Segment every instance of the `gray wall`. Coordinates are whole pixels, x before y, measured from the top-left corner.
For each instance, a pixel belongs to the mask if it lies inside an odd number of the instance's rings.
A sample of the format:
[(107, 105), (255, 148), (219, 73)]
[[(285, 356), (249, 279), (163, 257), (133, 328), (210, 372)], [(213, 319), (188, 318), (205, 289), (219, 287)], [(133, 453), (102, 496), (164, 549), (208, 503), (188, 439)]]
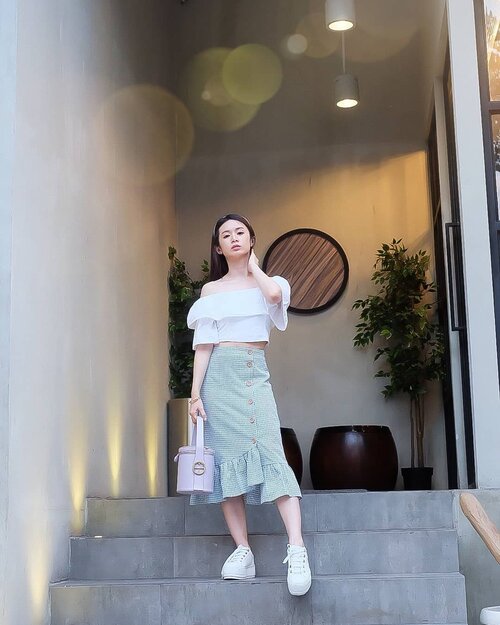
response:
[(9, 498), (8, 488), (9, 472), (9, 403), (11, 292), (11, 233), (14, 149), (16, 65), (15, 61), (16, 45), (16, 2), (12, 0), (0, 0), (0, 92), (2, 96), (0, 100), (0, 176), (0, 622), (6, 623), (5, 602), (7, 539), (7, 514)]
[[(168, 388), (167, 295), (168, 244), (177, 244), (172, 178), (148, 171), (147, 147), (133, 123), (114, 106), (102, 118), (102, 108), (120, 88), (145, 82), (169, 88), (168, 3), (161, 1), (88, 0), (3, 3), (0, 33), (2, 91), (0, 107), (3, 141), (0, 156), (1, 306), (0, 347), (3, 356), (0, 383), (0, 585), (7, 601), (1, 621), (7, 625), (48, 623), (48, 583), (68, 576), (68, 538), (82, 529), (85, 496), (161, 496), (165, 494), (164, 421)], [(171, 136), (161, 124), (153, 134)], [(13, 241), (9, 260), (9, 232)], [(10, 313), (10, 345), (7, 331)]]

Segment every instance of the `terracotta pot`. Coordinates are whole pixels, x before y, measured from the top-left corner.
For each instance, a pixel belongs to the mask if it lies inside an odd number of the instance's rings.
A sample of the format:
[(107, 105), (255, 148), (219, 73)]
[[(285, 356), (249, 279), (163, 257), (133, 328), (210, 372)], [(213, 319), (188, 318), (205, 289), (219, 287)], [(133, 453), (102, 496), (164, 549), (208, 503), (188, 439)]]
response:
[(300, 486), (303, 472), (303, 462), (301, 450), (296, 434), (293, 428), (288, 428), (280, 427), (281, 435), (286, 459), (293, 471)]
[(389, 427), (377, 425), (352, 425), (350, 426), (334, 426), (320, 427), (315, 432), (310, 452), (310, 471), (314, 489), (326, 490), (347, 489), (364, 489), (372, 491), (384, 491), (393, 490), (396, 483), (398, 472), (398, 457), (393, 437)]

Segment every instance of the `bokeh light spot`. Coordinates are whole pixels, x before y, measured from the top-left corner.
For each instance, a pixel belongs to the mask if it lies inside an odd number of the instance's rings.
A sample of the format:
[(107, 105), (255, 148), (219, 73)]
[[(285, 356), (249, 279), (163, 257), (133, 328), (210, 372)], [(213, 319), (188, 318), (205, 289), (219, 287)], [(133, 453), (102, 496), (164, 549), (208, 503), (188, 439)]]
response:
[(289, 36), (286, 41), (286, 46), (289, 52), (293, 54), (298, 55), (302, 54), (306, 51), (308, 44), (306, 37), (302, 34), (296, 33), (296, 34)]
[(115, 92), (102, 104), (94, 121), (93, 127), (97, 156), (104, 169), (119, 181), (138, 186), (159, 184), (170, 178), (183, 167), (191, 152), (194, 140), (194, 130), (191, 117), (185, 105), (175, 96), (155, 85), (142, 84), (129, 86)]
[(259, 110), (260, 105), (240, 102), (235, 100), (227, 90), (222, 79), (222, 74), (224, 63), (232, 50), (228, 48), (211, 48), (196, 55), (183, 70), (180, 79), (180, 93), (191, 112), (195, 124), (206, 129), (216, 131), (232, 131), (242, 127), (250, 122)]
[(219, 74), (207, 80), (205, 91), (201, 94), (215, 106), (227, 106), (231, 104), (233, 100), (226, 90), (223, 84)]
[(231, 51), (224, 63), (222, 73), (223, 82), (227, 91), (235, 100), (247, 104), (261, 104), (272, 98), (280, 88), (283, 77), (283, 73), (280, 59), (274, 52), (265, 46), (258, 44), (245, 44)]
[(303, 54), (313, 58), (323, 58), (333, 54), (336, 50), (339, 44), (340, 37), (332, 31), (327, 28), (325, 24), (325, 17), (324, 12), (315, 12), (305, 15), (297, 26), (295, 34), (300, 35), (307, 41), (307, 47)]

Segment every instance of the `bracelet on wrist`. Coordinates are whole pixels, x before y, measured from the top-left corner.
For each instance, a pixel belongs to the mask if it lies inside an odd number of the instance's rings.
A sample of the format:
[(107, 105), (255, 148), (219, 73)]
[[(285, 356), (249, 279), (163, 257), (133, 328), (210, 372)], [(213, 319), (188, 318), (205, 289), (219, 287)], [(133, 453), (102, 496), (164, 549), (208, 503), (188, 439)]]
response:
[(198, 397), (189, 399), (189, 404), (193, 404), (194, 403), (200, 399), (199, 395)]

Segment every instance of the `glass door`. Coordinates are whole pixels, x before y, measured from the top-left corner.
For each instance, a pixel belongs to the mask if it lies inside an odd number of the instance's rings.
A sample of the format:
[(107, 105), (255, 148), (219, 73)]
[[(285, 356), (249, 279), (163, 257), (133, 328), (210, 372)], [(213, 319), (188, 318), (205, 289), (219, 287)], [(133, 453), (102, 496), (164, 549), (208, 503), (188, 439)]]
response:
[(495, 303), (496, 336), (498, 361), (500, 366), (500, 209), (499, 197), (500, 193), (500, 0), (475, 0), (475, 9), (478, 57), (478, 72), (479, 70), (484, 146), (485, 150), (486, 182), (487, 191), (493, 280), (493, 288)]
[[(467, 482), (467, 488), (476, 488), (475, 454), (474, 447), (469, 358), (468, 349), (468, 337), (466, 311), (460, 204), (456, 155), (453, 103), (449, 49), (446, 56), (444, 76), (444, 101), (448, 163), (448, 173), (450, 196), (450, 221), (444, 223), (444, 235), (445, 239), (442, 243), (442, 262), (447, 266), (449, 307), (450, 312), (449, 327), (458, 335), (458, 352), (461, 387), (460, 391), (463, 417), (463, 426)], [(455, 434), (455, 430), (448, 421), (452, 418), (447, 414), (445, 405), (446, 433), (447, 441)], [(455, 454), (454, 460), (449, 454), (448, 461), (451, 465), (451, 471), (456, 470), (456, 446), (454, 446)], [(441, 219), (441, 211), (435, 210), (436, 218)], [(453, 488), (452, 476), (450, 476), (450, 488)], [(443, 236), (443, 227), (439, 236)], [(445, 403), (450, 398), (444, 397)], [(441, 280), (445, 279), (443, 274)]]

